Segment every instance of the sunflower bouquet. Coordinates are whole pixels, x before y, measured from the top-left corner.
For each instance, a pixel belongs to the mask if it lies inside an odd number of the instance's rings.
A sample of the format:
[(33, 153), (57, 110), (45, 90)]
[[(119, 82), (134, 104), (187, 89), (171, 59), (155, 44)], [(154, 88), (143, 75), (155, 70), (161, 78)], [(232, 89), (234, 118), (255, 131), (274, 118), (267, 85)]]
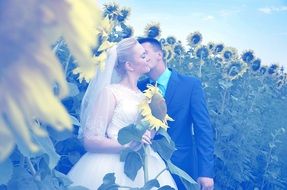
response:
[[(124, 172), (131, 180), (135, 180), (138, 172), (143, 167), (145, 186), (140, 188), (146, 189), (148, 187), (148, 189), (155, 187), (160, 188), (157, 179), (165, 170), (169, 170), (171, 173), (175, 174), (184, 179), (183, 181), (187, 184), (188, 189), (193, 189), (193, 187), (196, 183), (190, 176), (173, 164), (170, 160), (173, 153), (176, 150), (175, 145), (171, 138), (167, 132), (168, 127), (168, 121), (174, 121), (167, 113), (167, 106), (165, 101), (157, 86), (148, 85), (146, 90), (144, 92), (144, 98), (138, 107), (141, 118), (137, 122), (121, 129), (118, 134), (118, 142), (123, 145), (137, 144), (134, 146), (127, 146), (127, 149), (122, 150), (120, 158), (123, 163), (124, 161)], [(149, 179), (148, 162), (150, 161), (147, 157), (150, 151), (156, 152), (166, 162), (166, 167), (153, 179)], [(102, 187), (107, 186), (115, 186), (120, 187), (122, 186), (115, 183), (114, 177), (112, 173), (105, 175), (104, 181), (109, 181), (109, 183), (102, 184)], [(143, 143), (142, 138), (147, 131), (150, 131), (156, 135), (151, 140), (151, 144), (147, 144)]]

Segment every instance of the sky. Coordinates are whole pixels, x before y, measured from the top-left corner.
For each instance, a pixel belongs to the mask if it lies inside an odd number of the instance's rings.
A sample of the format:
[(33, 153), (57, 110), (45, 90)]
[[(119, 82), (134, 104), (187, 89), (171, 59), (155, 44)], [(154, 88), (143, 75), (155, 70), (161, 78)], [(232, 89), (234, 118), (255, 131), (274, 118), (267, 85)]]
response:
[(180, 40), (186, 45), (186, 39), (189, 34), (196, 31), (200, 32), (203, 37), (203, 45), (209, 42), (220, 43), (224, 43), (226, 47), (233, 47), (237, 49), (239, 54), (246, 50), (250, 49), (254, 51), (256, 57), (260, 58), (263, 64), (267, 65), (275, 63), (287, 67), (287, 0), (175, 0), (116, 0), (112, 1), (108, 0), (99, 0), (100, 6), (105, 3), (114, 2), (118, 3), (120, 7), (127, 7), (131, 9), (131, 14), (128, 19), (127, 23), (133, 27), (135, 36), (142, 36), (146, 25), (154, 22), (159, 23), (162, 31), (161, 37), (173, 36)]

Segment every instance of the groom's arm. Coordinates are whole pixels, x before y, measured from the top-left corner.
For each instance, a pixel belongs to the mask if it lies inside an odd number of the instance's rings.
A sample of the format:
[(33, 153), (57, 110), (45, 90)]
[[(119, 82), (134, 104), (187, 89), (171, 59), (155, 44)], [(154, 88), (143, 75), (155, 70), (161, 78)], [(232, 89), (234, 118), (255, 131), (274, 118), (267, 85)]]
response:
[(192, 118), (193, 122), (194, 132), (196, 143), (196, 149), (198, 157), (198, 177), (205, 177), (214, 178), (214, 132), (210, 120), (206, 104), (205, 96), (202, 88), (201, 83), (198, 79), (192, 77), (192, 89), (190, 103), (190, 114)]

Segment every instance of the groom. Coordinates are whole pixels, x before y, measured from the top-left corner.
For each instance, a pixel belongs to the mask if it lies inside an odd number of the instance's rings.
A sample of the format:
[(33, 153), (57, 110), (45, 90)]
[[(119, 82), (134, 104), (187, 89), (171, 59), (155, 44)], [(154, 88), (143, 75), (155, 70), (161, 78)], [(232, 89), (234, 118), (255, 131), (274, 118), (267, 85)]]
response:
[[(157, 82), (158, 87), (166, 99), (168, 115), (176, 121), (174, 121), (169, 123), (170, 129), (169, 127), (168, 132), (175, 144), (177, 149), (172, 156), (171, 161), (186, 172), (195, 179), (196, 179), (203, 190), (212, 190), (214, 185), (213, 177), (214, 175), (214, 150), (213, 133), (205, 100), (204, 93), (199, 80), (195, 78), (182, 75), (173, 70), (168, 69), (164, 60), (162, 48), (160, 42), (152, 38), (141, 38), (137, 40), (145, 48), (146, 52), (150, 59), (149, 63), (151, 69), (148, 75), (149, 78), (143, 80), (138, 83), (138, 87), (142, 90), (145, 90), (147, 85), (152, 82)], [(185, 189), (184, 186), (178, 176), (174, 175), (173, 176), (178, 187), (181, 190)]]

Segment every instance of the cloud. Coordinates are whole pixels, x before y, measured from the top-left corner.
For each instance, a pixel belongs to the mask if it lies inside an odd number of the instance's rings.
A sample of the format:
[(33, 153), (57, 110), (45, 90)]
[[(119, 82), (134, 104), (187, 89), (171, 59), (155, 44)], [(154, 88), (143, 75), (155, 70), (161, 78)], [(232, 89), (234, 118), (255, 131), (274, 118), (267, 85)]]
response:
[(202, 18), (204, 21), (208, 21), (216, 19), (215, 18), (215, 17), (211, 15), (207, 15), (209, 16), (206, 16)]
[(258, 11), (259, 11), (265, 14), (270, 14), (276, 12), (280, 12), (287, 11), (287, 6), (282, 6), (280, 7), (263, 7), (258, 9)]

